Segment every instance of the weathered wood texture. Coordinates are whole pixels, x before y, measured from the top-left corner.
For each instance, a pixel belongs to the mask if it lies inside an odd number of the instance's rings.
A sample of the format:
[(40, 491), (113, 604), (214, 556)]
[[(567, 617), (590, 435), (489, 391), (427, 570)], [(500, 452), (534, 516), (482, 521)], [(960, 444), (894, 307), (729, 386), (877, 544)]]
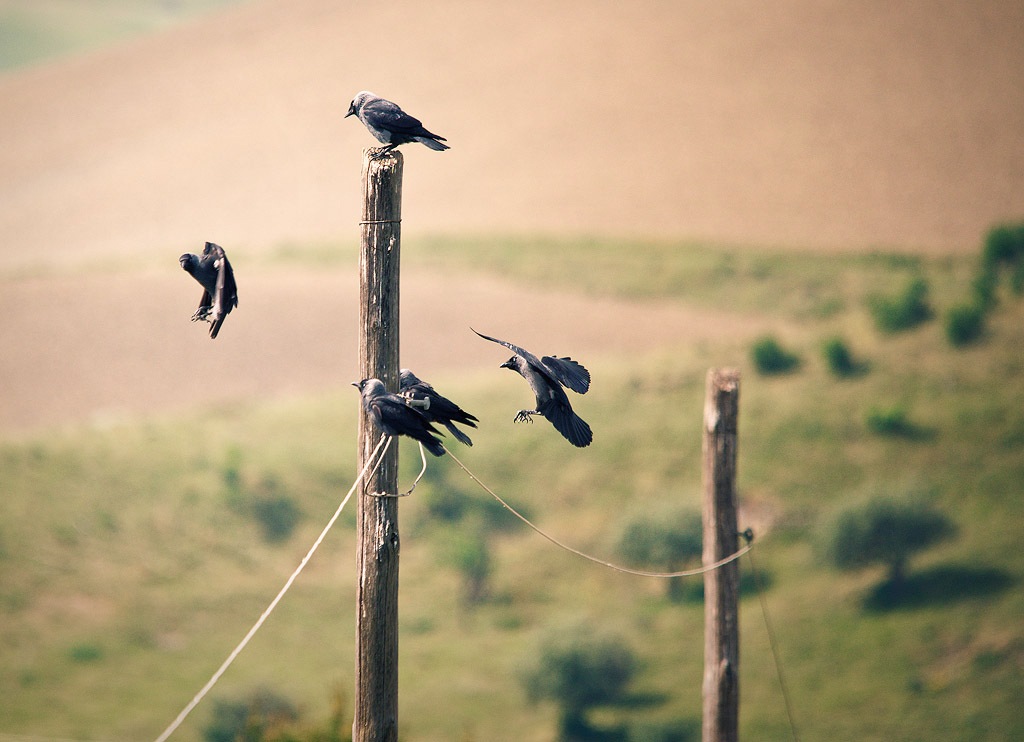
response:
[[(353, 742), (397, 742), (398, 639), (398, 611), (399, 539), (397, 499), (370, 497), (367, 493), (397, 493), (398, 446), (393, 442), (375, 474), (364, 479), (358, 502), (357, 608), (356, 627), (357, 638)], [(370, 150), (364, 150), (362, 167), (363, 199), (360, 256), (360, 314), (359, 359), (361, 378), (380, 378), (389, 391), (396, 391), (399, 383), (399, 287), (401, 203), (403, 156), (396, 150), (379, 159), (370, 158)], [(358, 435), (358, 471), (362, 468), (384, 434), (372, 425), (360, 407)]]
[[(703, 563), (708, 566), (736, 552), (738, 542), (735, 483), (736, 473), (739, 376), (738, 371), (727, 369), (711, 369), (707, 375), (703, 444)], [(703, 742), (738, 742), (739, 664), (738, 595), (739, 561), (734, 561), (705, 574), (705, 652), (703, 686)]]

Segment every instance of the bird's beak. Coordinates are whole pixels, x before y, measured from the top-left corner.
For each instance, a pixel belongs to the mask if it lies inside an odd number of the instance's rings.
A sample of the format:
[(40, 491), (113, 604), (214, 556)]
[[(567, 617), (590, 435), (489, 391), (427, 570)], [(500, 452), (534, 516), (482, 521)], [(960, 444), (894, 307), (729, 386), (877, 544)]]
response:
[(356, 112), (355, 107), (350, 105), (350, 107), (344, 117), (348, 117), (352, 115), (355, 115)]
[(352, 382), (351, 385), (357, 388), (361, 387), (360, 386), (360, 382)]
[(502, 368), (512, 368), (512, 364), (511, 360), (510, 360), (503, 363), (498, 367)]

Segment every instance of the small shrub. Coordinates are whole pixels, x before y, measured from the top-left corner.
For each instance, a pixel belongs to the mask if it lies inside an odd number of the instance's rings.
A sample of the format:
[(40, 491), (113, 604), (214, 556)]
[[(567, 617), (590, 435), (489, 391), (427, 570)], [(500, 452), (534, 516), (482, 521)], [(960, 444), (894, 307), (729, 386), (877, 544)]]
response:
[(949, 342), (954, 346), (963, 346), (974, 342), (981, 338), (984, 332), (985, 319), (986, 313), (982, 306), (978, 304), (964, 304), (953, 307), (947, 314), (946, 323), (946, 335)]
[[(425, 490), (424, 499), (426, 506), (425, 510), (427, 520), (450, 524), (462, 523), (470, 521), (481, 526), (488, 532), (509, 532), (523, 524), (499, 503), (492, 499), (475, 498), (458, 488), (442, 482)], [(523, 510), (524, 517), (530, 518), (529, 511)]]
[(866, 420), (868, 429), (875, 434), (891, 437), (898, 437), (916, 439), (927, 437), (928, 431), (924, 428), (912, 422), (909, 418), (907, 410), (901, 406), (897, 405), (887, 408), (872, 408), (867, 414)]
[[(627, 522), (619, 538), (618, 551), (628, 562), (666, 573), (680, 571), (689, 562), (700, 559), (703, 547), (703, 529), (701, 512), (685, 508), (673, 507), (639, 515)], [(682, 578), (668, 578), (665, 583), (669, 599), (679, 601), (684, 595)]]
[(221, 472), (221, 477), (224, 488), (224, 496), (229, 505), (235, 507), (241, 502), (242, 488), (242, 480), (241, 473), (242, 457), (241, 450), (236, 447), (232, 447), (227, 450)]
[(763, 375), (774, 375), (787, 373), (796, 369), (800, 364), (800, 357), (784, 349), (773, 336), (763, 336), (755, 342), (751, 349), (751, 358), (756, 370)]
[(847, 345), (841, 337), (836, 336), (827, 340), (823, 347), (823, 352), (827, 366), (834, 375), (841, 378), (848, 378), (859, 375), (865, 372), (868, 364), (855, 360)]
[(252, 496), (251, 507), (253, 515), (262, 527), (264, 539), (272, 543), (283, 542), (290, 537), (300, 518), (300, 511), (293, 498), (281, 492), (276, 480), (268, 477), (264, 479), (258, 492)]
[(452, 529), (445, 540), (445, 560), (458, 571), (463, 577), (462, 599), (464, 606), (473, 606), (482, 602), (487, 596), (492, 562), (489, 548), (480, 529), (469, 530), (461, 529)]
[(214, 703), (212, 711), (212, 718), (202, 734), (207, 742), (257, 742), (273, 737), (275, 732), (279, 732), (295, 722), (300, 714), (292, 702), (271, 690), (257, 689), (244, 698), (228, 701), (219, 700)]
[(991, 309), (996, 303), (996, 296), (995, 292), (998, 281), (998, 274), (995, 268), (991, 266), (985, 266), (974, 279), (972, 286), (976, 305), (986, 310)]
[(68, 658), (74, 662), (83, 664), (88, 663), (95, 662), (102, 659), (104, 653), (102, 648), (99, 644), (91, 642), (87, 642), (74, 645), (67, 652)]
[(873, 297), (869, 302), (869, 308), (877, 328), (885, 332), (892, 333), (910, 329), (932, 318), (933, 311), (928, 302), (928, 284), (922, 277), (911, 280), (903, 292), (895, 297)]
[(1024, 223), (1016, 224), (1001, 224), (990, 229), (984, 241), (982, 259), (984, 266), (994, 268), (1001, 263), (1014, 264), (1024, 259)]

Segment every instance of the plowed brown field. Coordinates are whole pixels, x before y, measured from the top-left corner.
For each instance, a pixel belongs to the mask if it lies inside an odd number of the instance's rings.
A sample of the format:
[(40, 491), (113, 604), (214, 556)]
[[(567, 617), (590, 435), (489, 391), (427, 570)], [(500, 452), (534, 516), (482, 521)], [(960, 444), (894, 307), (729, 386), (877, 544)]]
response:
[[(357, 236), (360, 148), (374, 143), (359, 123), (343, 117), (352, 94), (365, 87), (394, 100), (450, 140), (451, 152), (406, 148), (404, 232), (553, 232), (700, 237), (729, 242), (843, 249), (973, 250), (993, 221), (1024, 216), (1024, 7), (1018, 0), (865, 3), (794, 0), (708, 3), (641, 1), (358, 3), (333, 0), (271, 0), (246, 4), (160, 34), (0, 78), (0, 273), (117, 258), (162, 255), (173, 269), (178, 254), (207, 240), (255, 250), (287, 242)], [(3, 284), (0, 431), (56, 422), (112, 407), (142, 410), (330, 383), (347, 362), (326, 346), (322, 318), (353, 311), (351, 297), (319, 283), (328, 278), (295, 270), (283, 276), (252, 275), (240, 286), (242, 306), (214, 345), (186, 321), (195, 299), (180, 303), (182, 275), (12, 279)], [(406, 348), (463, 342), (464, 317), (490, 307), (492, 332), (527, 327), (526, 320), (501, 316), (501, 304), (467, 294), (463, 314), (417, 328), (409, 311)], [(605, 303), (576, 310), (605, 323), (638, 307)], [(275, 321), (292, 334), (293, 348), (265, 347)], [(203, 372), (217, 373), (196, 399), (180, 382)], [(552, 351), (582, 353), (587, 321), (570, 327), (581, 349), (552, 342)], [(681, 327), (691, 310), (666, 309)], [(621, 341), (657, 345), (629, 330)], [(226, 370), (249, 363), (252, 371), (237, 377)], [(274, 309), (301, 306), (301, 319)], [(332, 329), (331, 348), (345, 345)]]

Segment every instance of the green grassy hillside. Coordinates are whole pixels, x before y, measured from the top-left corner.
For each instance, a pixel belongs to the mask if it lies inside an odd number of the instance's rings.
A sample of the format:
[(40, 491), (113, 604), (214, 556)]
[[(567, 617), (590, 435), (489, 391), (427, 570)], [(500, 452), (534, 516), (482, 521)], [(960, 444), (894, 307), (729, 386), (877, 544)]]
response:
[[(585, 357), (594, 379), (591, 392), (572, 401), (596, 433), (591, 449), (573, 450), (543, 422), (512, 427), (513, 413), (530, 402), (527, 391), (496, 370), (431, 379), (482, 420), (472, 447), (456, 454), (503, 497), (529, 511), (539, 526), (580, 549), (611, 559), (627, 519), (672, 501), (699, 507), (701, 424), (705, 371), (716, 364), (741, 366), (739, 485), (745, 520), (757, 531), (756, 551), (803, 740), (1004, 740), (1024, 737), (1019, 701), (1024, 694), (1024, 602), (1018, 541), (1024, 471), (1024, 300), (1002, 293), (981, 343), (954, 351), (944, 339), (941, 316), (968, 294), (974, 259), (795, 254), (684, 244), (598, 241), (440, 240), (406, 259), (412, 273), (428, 253), (443, 266), (545, 283), (554, 289), (677, 301), (772, 319), (780, 342), (803, 358), (796, 372), (771, 378), (753, 372), (746, 347), (727, 336), (693, 347), (666, 338), (664, 351), (643, 357)], [(226, 657), (294, 568), (354, 477), (356, 392), (343, 385), (336, 393), (222, 407), (201, 414), (42, 435), (0, 446), (0, 733), (80, 739), (141, 740), (154, 738)], [(601, 710), (594, 722), (610, 725), (692, 722), (700, 716), (703, 612), (698, 601), (670, 602), (660, 581), (620, 574), (580, 560), (519, 527), (485, 532), (492, 563), (486, 600), (473, 608), (462, 605), (460, 574), (450, 566), (452, 543), (475, 522), (443, 523), (430, 506), (445, 492), (482, 502), (489, 499), (449, 460), (431, 460), (427, 479), (400, 507), (402, 523), (400, 716), (403, 739), (551, 740), (557, 712), (551, 704), (530, 705), (518, 679), (551, 628), (582, 619), (625, 637), (641, 664), (628, 705)], [(333, 686), (352, 696), (354, 610), (354, 510), (346, 514), (275, 614), (176, 737), (199, 740), (216, 700), (237, 698), (260, 685), (290, 699), (312, 720), (324, 717)], [(957, 536), (910, 561), (915, 594), (894, 609), (871, 608), (868, 601), (884, 570), (842, 573), (824, 563), (815, 544), (836, 509), (876, 492), (921, 494), (956, 523)], [(750, 592), (741, 605), (741, 733), (751, 740), (791, 739), (758, 601)], [(871, 294), (895, 292), (914, 276), (926, 278), (937, 318), (905, 333), (876, 332), (866, 306)], [(276, 497), (297, 506), (299, 523), (287, 539), (267, 541), (253, 508)], [(829, 374), (820, 348), (839, 333), (868, 370), (847, 380)], [(880, 435), (867, 425), (872, 410), (897, 408), (921, 435)], [(411, 481), (420, 463), (412, 445), (402, 443), (402, 481)]]

